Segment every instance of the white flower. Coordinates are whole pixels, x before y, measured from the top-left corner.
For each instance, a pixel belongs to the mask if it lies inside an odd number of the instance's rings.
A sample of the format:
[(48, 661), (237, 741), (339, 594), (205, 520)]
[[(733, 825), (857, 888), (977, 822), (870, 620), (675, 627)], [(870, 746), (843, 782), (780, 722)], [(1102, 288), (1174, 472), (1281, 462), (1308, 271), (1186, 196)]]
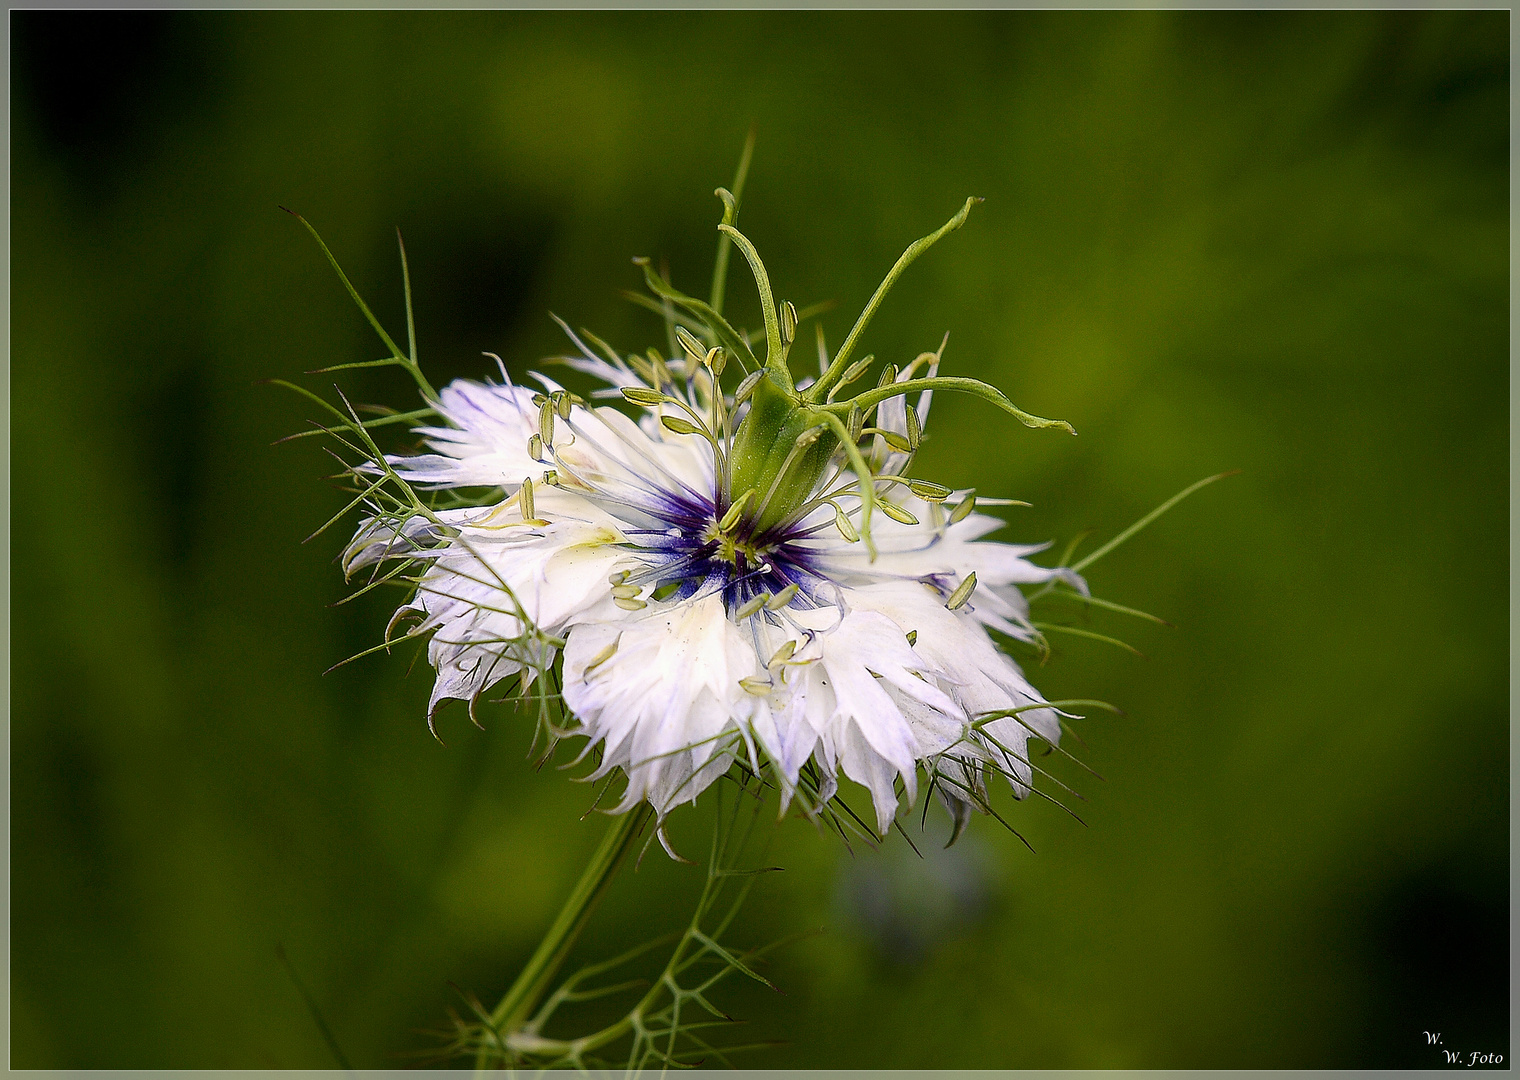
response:
[[(793, 384), (785, 362), (796, 320), (786, 304), (769, 330), (767, 359), (754, 358), (719, 317), (683, 319), (680, 358), (598, 356), (577, 337), (568, 365), (607, 384), (591, 398), (621, 398), (643, 410), (637, 421), (611, 405), (597, 406), (539, 375), (542, 391), (503, 383), (454, 382), (437, 397), (438, 425), (420, 429), (431, 452), (362, 465), (359, 471), (454, 495), (452, 508), (375, 515), (365, 520), (344, 555), (347, 573), (400, 558), (419, 568), (415, 594), (396, 616), (415, 616), (437, 674), (430, 711), (452, 698), (472, 702), (506, 678), (544, 686), (555, 673), (576, 733), (601, 754), (593, 776), (627, 775), (619, 811), (647, 800), (662, 818), (738, 763), (773, 773), (785, 805), (799, 797), (809, 810), (833, 796), (840, 773), (870, 789), (880, 833), (916, 798), (921, 769), (962, 826), (972, 808), (987, 807), (987, 776), (1000, 773), (1023, 798), (1034, 781), (1025, 746), (1033, 735), (1055, 744), (1061, 734), (1057, 715), (988, 633), (1035, 640), (1021, 587), (1060, 578), (1085, 591), (1076, 574), (1027, 561), (1041, 546), (1016, 546), (983, 539), (1003, 522), (974, 511), (975, 499), (908, 476), (936, 384), (966, 390), (937, 377), (940, 353), (925, 354), (879, 388), (837, 404), (833, 395), (860, 372), (843, 373), (846, 350), (812, 383)], [(725, 391), (722, 376), (727, 360), (759, 373)], [(1054, 426), (1019, 412), (988, 387), (981, 391), (1033, 426)], [(765, 303), (771, 302), (758, 258), (747, 248)]]

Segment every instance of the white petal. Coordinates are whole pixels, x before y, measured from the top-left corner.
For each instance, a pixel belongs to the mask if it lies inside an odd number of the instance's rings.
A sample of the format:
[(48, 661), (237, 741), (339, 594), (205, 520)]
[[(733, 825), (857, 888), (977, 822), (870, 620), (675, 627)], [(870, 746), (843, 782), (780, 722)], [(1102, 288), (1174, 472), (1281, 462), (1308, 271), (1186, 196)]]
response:
[(545, 526), (524, 525), (512, 507), (498, 513), (482, 509), (448, 512), (436, 516), (457, 529), (457, 535), (437, 548), (416, 551), (414, 517), (387, 541), (386, 527), (368, 520), (350, 546), (352, 567), (375, 561), (389, 553), (426, 560), (428, 565), (406, 610), (418, 612), (423, 618), (412, 634), (433, 633), (427, 655), (438, 672), (430, 702), (430, 716), (447, 698), (472, 701), (491, 686), (525, 668), (542, 672), (554, 659), (555, 651), (543, 638), (558, 635), (570, 620), (606, 599), (608, 574), (628, 557), (620, 545), (623, 539), (603, 512), (578, 497), (549, 489), (542, 511), (557, 516)]
[[(675, 803), (691, 801), (724, 770), (742, 744), (739, 728), (752, 708), (739, 681), (760, 671), (752, 644), (728, 617), (720, 597), (712, 596), (699, 601), (657, 606), (614, 620), (585, 623), (570, 628), (565, 651), (564, 697), (593, 741), (605, 740), (606, 760), (622, 766), (629, 778), (626, 806), (647, 796), (663, 816)], [(618, 648), (609, 658), (602, 655), (614, 641)]]
[(915, 798), (917, 747), (911, 726), (883, 685), (895, 688), (902, 695), (953, 718), (960, 716), (957, 706), (943, 691), (913, 673), (921, 664), (907, 644), (903, 631), (887, 618), (873, 612), (853, 610), (822, 641), (822, 658), (813, 676), (825, 682), (833, 692), (834, 708), (826, 723), (825, 738), (848, 776), (871, 787), (881, 832), (886, 833), (898, 803), (890, 778), (901, 776), (909, 805)]

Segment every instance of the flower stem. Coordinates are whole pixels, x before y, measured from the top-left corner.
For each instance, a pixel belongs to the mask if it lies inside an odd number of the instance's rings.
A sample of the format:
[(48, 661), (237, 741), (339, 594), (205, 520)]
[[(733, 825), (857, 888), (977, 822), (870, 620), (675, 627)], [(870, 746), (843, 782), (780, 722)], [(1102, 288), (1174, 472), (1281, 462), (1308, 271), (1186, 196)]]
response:
[[(512, 986), (490, 1015), (491, 1028), (503, 1038), (526, 1021), (549, 987), (629, 851), (633, 848), (653, 812), (648, 802), (614, 820), (559, 914)], [(489, 1067), (490, 1047), (483, 1045), (476, 1058), (477, 1073)]]

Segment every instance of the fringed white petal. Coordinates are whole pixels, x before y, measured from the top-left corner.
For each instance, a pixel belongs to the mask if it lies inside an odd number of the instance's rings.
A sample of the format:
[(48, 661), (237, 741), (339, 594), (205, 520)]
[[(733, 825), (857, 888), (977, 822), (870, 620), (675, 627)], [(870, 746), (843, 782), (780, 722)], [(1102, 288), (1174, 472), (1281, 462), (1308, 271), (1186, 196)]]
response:
[[(647, 798), (663, 817), (677, 803), (689, 802), (726, 769), (743, 743), (739, 725), (747, 723), (752, 708), (739, 681), (757, 674), (754, 647), (728, 616), (720, 598), (714, 596), (692, 603), (663, 605), (619, 619), (584, 623), (570, 632), (565, 652), (564, 694), (588, 736), (605, 747), (601, 775), (619, 766), (630, 780), (620, 807), (625, 809)], [(616, 651), (595, 664), (614, 643)]]

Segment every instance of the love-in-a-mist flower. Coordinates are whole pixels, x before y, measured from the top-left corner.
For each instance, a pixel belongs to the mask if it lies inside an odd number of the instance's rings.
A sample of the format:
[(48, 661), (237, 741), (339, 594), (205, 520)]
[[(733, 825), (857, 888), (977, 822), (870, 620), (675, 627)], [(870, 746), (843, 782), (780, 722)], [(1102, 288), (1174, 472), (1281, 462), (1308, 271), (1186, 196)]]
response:
[(430, 708), (455, 698), (472, 703), (504, 679), (557, 690), (588, 753), (600, 755), (592, 775), (626, 774), (619, 811), (647, 800), (661, 818), (737, 764), (774, 776), (784, 807), (795, 799), (811, 809), (833, 796), (840, 773), (869, 789), (881, 833), (927, 781), (953, 812), (958, 833), (972, 809), (988, 807), (988, 779), (1001, 775), (1021, 798), (1032, 788), (1028, 739), (1059, 740), (1058, 715), (991, 635), (1035, 640), (1022, 587), (1061, 578), (1085, 592), (1075, 572), (1028, 561), (1041, 547), (986, 540), (1003, 522), (978, 512), (975, 496), (912, 474), (935, 390), (969, 391), (1033, 427), (1070, 427), (1022, 412), (984, 382), (940, 375), (943, 348), (877, 370), (872, 357), (854, 360), (854, 347), (889, 286), (922, 251), (965, 221), (973, 199), (946, 225), (908, 248), (832, 357), (818, 336), (819, 375), (799, 380), (790, 362), (799, 316), (790, 302), (776, 303), (756, 249), (734, 228), (735, 200), (724, 191), (723, 236), (745, 255), (756, 280), (764, 323), (763, 352), (721, 317), (721, 271), (710, 304), (679, 293), (644, 263), (646, 281), (670, 321), (672, 354), (621, 355), (592, 335), (566, 330), (576, 350), (562, 362), (605, 385), (583, 397), (536, 373), (533, 387), (515, 384), (500, 364), (500, 382), (456, 381), (436, 396), (424, 454), (379, 456), (357, 469), (370, 485), (440, 493), (426, 509), (374, 505), (344, 555), (348, 574), (395, 559), (410, 567), (416, 589), (393, 621), (415, 617), (409, 636), (431, 635), (426, 655), (437, 672)]

